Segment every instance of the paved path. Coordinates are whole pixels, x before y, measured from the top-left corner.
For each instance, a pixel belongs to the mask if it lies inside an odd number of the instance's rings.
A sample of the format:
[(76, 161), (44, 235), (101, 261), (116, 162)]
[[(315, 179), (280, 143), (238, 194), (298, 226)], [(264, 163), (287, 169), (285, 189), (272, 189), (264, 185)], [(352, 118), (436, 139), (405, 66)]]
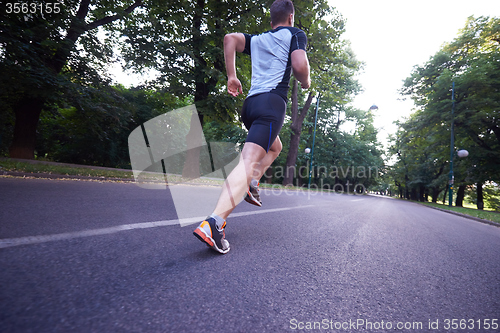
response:
[[(394, 332), (496, 332), (500, 323), (500, 228), (480, 223), (407, 202), (378, 197), (326, 194), (312, 196), (299, 192), (264, 191), (262, 209), (242, 203), (228, 221), (226, 233), (232, 249), (227, 255), (219, 255), (206, 247), (191, 234), (195, 225), (179, 227), (170, 191), (141, 189), (133, 184), (29, 179), (0, 178), (0, 332), (285, 332), (289, 331)], [(193, 187), (197, 195), (217, 192), (217, 188)]]

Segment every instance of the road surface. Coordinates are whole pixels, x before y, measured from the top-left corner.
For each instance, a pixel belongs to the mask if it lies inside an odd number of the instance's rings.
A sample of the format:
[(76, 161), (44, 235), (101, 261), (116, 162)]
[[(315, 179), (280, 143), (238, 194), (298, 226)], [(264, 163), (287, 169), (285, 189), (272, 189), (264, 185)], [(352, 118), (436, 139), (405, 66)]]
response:
[[(498, 332), (500, 323), (500, 228), (480, 223), (409, 202), (378, 197), (322, 193), (314, 195), (295, 191), (262, 191), (263, 208), (242, 203), (228, 220), (226, 235), (232, 250), (226, 255), (216, 254), (191, 234), (196, 224), (180, 227), (170, 191), (143, 189), (133, 184), (82, 181), (0, 178), (0, 332), (344, 332)], [(189, 187), (185, 191), (193, 191), (193, 207), (200, 204), (197, 196), (219, 191), (212, 187)]]

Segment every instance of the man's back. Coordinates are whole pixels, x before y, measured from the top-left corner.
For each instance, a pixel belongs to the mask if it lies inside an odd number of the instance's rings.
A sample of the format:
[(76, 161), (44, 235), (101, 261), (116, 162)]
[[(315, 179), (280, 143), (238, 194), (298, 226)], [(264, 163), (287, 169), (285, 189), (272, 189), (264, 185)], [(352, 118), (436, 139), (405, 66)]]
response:
[(298, 28), (281, 26), (277, 28), (259, 35), (251, 35), (245, 34), (245, 48), (244, 53), (251, 55), (252, 63), (252, 77), (251, 88), (248, 96), (266, 92), (272, 92), (277, 94), (286, 100), (292, 66), (291, 65), (291, 53), (299, 48), (305, 50), (307, 39), (305, 33)]

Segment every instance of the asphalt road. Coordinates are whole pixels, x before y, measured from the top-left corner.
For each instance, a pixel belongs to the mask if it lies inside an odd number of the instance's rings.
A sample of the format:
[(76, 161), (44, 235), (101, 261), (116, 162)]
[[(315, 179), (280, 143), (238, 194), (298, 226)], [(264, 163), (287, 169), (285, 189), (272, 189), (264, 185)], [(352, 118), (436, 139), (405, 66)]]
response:
[[(383, 332), (500, 332), (500, 228), (480, 223), (408, 202), (379, 197), (329, 194), (308, 195), (300, 192), (263, 191), (263, 208), (241, 203), (227, 222), (226, 235), (232, 250), (223, 256), (209, 249), (191, 234), (195, 224), (184, 227), (179, 225), (170, 190), (144, 190), (133, 184), (33, 179), (0, 178), (0, 332), (289, 332), (294, 331)], [(219, 191), (209, 187), (188, 187), (193, 207), (201, 205), (198, 197)]]

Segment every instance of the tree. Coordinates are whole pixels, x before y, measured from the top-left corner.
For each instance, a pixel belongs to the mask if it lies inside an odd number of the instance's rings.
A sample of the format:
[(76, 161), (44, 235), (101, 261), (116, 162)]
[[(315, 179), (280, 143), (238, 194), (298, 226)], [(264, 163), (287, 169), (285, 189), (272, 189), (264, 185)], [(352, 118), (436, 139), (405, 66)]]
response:
[[(454, 151), (458, 148), (467, 148), (471, 154), (466, 160), (460, 161), (460, 167), (455, 169), (459, 172), (459, 188), (476, 182), (478, 193), (478, 207), (482, 209), (482, 184), (489, 180), (498, 181), (500, 177), (500, 123), (497, 114), (500, 107), (500, 47), (500, 19), (483, 17), (476, 18), (470, 17), (460, 35), (452, 42), (443, 46), (441, 50), (422, 66), (416, 66), (410, 77), (406, 79), (402, 93), (411, 97), (419, 108), (416, 134), (421, 136), (426, 144), (439, 143), (444, 146), (449, 142), (452, 118), (451, 87), (455, 82), (454, 101), (455, 146)], [(450, 162), (444, 155), (437, 159), (447, 164)], [(462, 200), (463, 187), (458, 198), (459, 205)]]
[(310, 92), (304, 106), (299, 111), (298, 100), (298, 85), (297, 80), (293, 79), (292, 82), (292, 93), (291, 91), (292, 100), (290, 112), (291, 116), (290, 131), (290, 139), (288, 152), (285, 164), (285, 177), (283, 181), (283, 185), (292, 185), (295, 174), (295, 166), (298, 152), (303, 122), (307, 114), (313, 98), (313, 93)]
[[(94, 85), (99, 78), (99, 68), (110, 61), (112, 55), (110, 39), (105, 42), (99, 42), (97, 35), (97, 28), (107, 25), (111, 31), (116, 27), (112, 23), (121, 20), (143, 5), (143, 1), (100, 1), (91, 4), (90, 0), (73, 1), (64, 2), (57, 10), (31, 13), (12, 13), (2, 10), (0, 14), (0, 68), (2, 75), (0, 82), (1, 99), (7, 110), (15, 114), (15, 122), (12, 141), (9, 151), (11, 157), (22, 158), (33, 158), (36, 141), (36, 130), (42, 110), (49, 104), (56, 102), (62, 87), (71, 85), (77, 79), (81, 85)], [(46, 4), (42, 1), (34, 1), (41, 9)]]
[(446, 166), (448, 165), (447, 156), (449, 156), (449, 131), (443, 131), (441, 126), (434, 126), (425, 121), (425, 118), (422, 112), (416, 111), (403, 123), (398, 123), (399, 127), (389, 151), (392, 156), (396, 156), (397, 162), (393, 165), (391, 174), (399, 188), (400, 193), (404, 197), (408, 199), (424, 201), (426, 197), (430, 194), (433, 202), (436, 202), (439, 194), (446, 188), (447, 177), (445, 171)]

